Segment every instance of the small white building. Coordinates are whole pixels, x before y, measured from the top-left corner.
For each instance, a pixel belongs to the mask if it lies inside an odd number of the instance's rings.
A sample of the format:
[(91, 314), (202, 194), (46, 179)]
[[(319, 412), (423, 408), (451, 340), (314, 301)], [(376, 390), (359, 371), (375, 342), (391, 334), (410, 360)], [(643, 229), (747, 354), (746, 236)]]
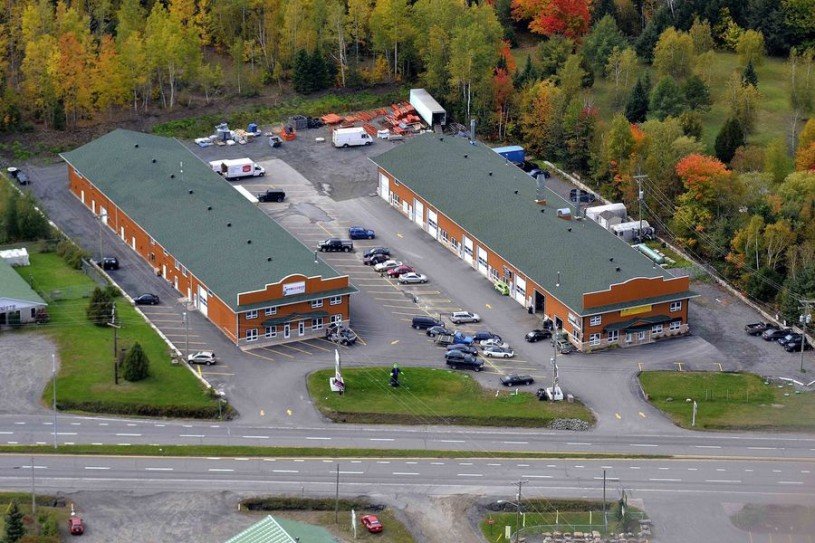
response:
[(26, 266), (30, 265), (27, 249), (23, 247), (18, 249), (12, 249), (0, 251), (0, 259), (12, 266)]
[(3, 260), (0, 264), (0, 326), (4, 326), (17, 323), (23, 324), (35, 321), (39, 309), (46, 307), (46, 303), (12, 267), (12, 266)]
[(614, 203), (605, 205), (588, 207), (585, 211), (585, 216), (590, 219), (596, 222), (609, 231), (613, 225), (619, 224), (626, 220), (627, 214), (625, 205), (621, 203)]

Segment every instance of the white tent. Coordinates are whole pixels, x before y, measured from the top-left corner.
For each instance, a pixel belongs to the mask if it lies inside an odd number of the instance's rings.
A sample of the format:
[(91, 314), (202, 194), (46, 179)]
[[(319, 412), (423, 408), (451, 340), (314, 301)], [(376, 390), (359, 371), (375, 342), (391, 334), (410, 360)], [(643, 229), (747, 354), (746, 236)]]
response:
[(18, 249), (13, 249), (0, 251), (0, 257), (7, 263), (12, 266), (26, 266), (30, 265), (29, 256), (26, 248), (22, 248)]

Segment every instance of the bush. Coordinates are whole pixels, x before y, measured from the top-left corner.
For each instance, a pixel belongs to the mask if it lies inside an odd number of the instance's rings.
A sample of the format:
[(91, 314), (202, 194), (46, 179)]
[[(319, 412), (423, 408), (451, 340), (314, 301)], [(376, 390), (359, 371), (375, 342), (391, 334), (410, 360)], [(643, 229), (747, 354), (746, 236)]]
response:
[[(217, 419), (219, 415), (218, 405), (197, 407), (178, 405), (167, 406), (94, 400), (80, 401), (58, 399), (57, 406), (58, 410), (80, 411), (90, 413), (99, 413), (146, 417), (175, 418)], [(231, 420), (237, 412), (228, 404), (224, 404), (222, 408), (223, 420)]]
[(90, 255), (70, 240), (66, 238), (58, 242), (56, 249), (57, 254), (73, 269), (81, 269), (83, 259), (87, 259)]
[[(249, 498), (241, 501), (241, 505), (251, 511), (333, 511), (335, 507), (335, 499), (304, 498), (281, 496), (272, 496), (270, 497), (259, 497)], [(339, 508), (343, 510), (353, 509), (371, 511), (382, 511), (385, 506), (372, 503), (366, 498), (361, 497), (354, 499), (339, 499)]]
[(123, 363), (123, 376), (125, 380), (132, 382), (143, 380), (149, 375), (149, 359), (137, 341), (128, 352)]
[(87, 319), (98, 326), (105, 326), (112, 321), (113, 315), (113, 299), (109, 293), (108, 288), (103, 289), (96, 287), (92, 293), (90, 302), (86, 310)]

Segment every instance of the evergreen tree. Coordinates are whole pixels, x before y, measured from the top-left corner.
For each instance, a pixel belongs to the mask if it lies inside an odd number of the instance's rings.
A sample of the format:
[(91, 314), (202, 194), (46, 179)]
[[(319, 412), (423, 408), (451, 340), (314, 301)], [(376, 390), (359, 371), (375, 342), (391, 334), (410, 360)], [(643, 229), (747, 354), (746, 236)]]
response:
[(128, 352), (123, 363), (123, 378), (128, 381), (133, 382), (139, 381), (145, 379), (149, 373), (149, 361), (140, 344), (137, 341)]
[(292, 80), (294, 90), (299, 93), (304, 94), (311, 94), (315, 89), (311, 58), (306, 50), (302, 49), (297, 52), (294, 65)]
[[(794, 275), (789, 275), (784, 282), (784, 287), (781, 292), (780, 301), (780, 307), (783, 318), (789, 322), (793, 322), (797, 323), (798, 319), (802, 312), (800, 302), (803, 299), (810, 299), (815, 297), (815, 267), (808, 266), (801, 269)], [(812, 330), (811, 326), (808, 330)]]
[(653, 55), (655, 46), (662, 32), (672, 24), (671, 13), (667, 7), (663, 6), (658, 10), (647, 24), (645, 28), (636, 41), (635, 46), (636, 51), (639, 57), (650, 63), (653, 59)]
[(732, 159), (738, 147), (744, 145), (745, 141), (745, 135), (740, 123), (737, 119), (730, 117), (724, 124), (716, 138), (714, 147), (717, 158), (725, 163), (729, 163)]
[(25, 529), (23, 521), (23, 513), (20, 511), (16, 500), (12, 500), (7, 509), (4, 520), (5, 526), (5, 536), (3, 540), (4, 543), (16, 543), (24, 537), (25, 533)]
[(512, 47), (517, 46), (516, 33), (515, 35), (514, 20), (512, 14), (512, 0), (496, 0), (494, 7), (496, 15), (504, 30), (504, 39), (508, 41)]
[(607, 15), (615, 19), (617, 16), (617, 7), (614, 0), (594, 0), (592, 3), (592, 23), (599, 21)]
[(758, 79), (757, 74), (755, 71), (752, 61), (748, 61), (748, 62), (742, 73), (742, 79), (743, 85), (752, 85), (753, 87), (757, 87)]
[(20, 238), (19, 221), (19, 196), (16, 190), (11, 190), (9, 198), (6, 202), (3, 219), (3, 224), (6, 242), (12, 242), (16, 241)]
[(640, 123), (645, 121), (647, 116), (649, 104), (647, 91), (642, 80), (638, 79), (627, 101), (625, 111), (625, 116), (630, 123)]
[(91, 322), (98, 326), (105, 326), (112, 321), (114, 303), (112, 298), (107, 290), (96, 287), (93, 292), (88, 306), (86, 310), (86, 316)]
[(316, 91), (323, 90), (329, 87), (331, 83), (329, 66), (327, 64), (321, 50), (317, 47), (310, 58), (310, 71), (312, 83), (312, 91)]
[(649, 108), (651, 112), (657, 119), (662, 120), (670, 116), (676, 117), (682, 113), (685, 109), (684, 97), (679, 86), (672, 77), (667, 76), (662, 78), (653, 90), (650, 97)]
[(37, 210), (35, 201), (31, 193), (27, 193), (20, 201), (20, 206), (18, 218), (18, 226), (21, 239), (32, 240), (45, 239), (50, 237), (51, 229), (45, 216)]
[(683, 85), (683, 91), (687, 105), (692, 109), (698, 109), (707, 110), (711, 105), (710, 91), (708, 87), (701, 78), (694, 74), (689, 77)]
[(516, 71), (513, 82), (515, 89), (520, 89), (527, 84), (531, 84), (537, 81), (538, 77), (537, 71), (532, 63), (531, 57), (528, 53), (523, 69)]

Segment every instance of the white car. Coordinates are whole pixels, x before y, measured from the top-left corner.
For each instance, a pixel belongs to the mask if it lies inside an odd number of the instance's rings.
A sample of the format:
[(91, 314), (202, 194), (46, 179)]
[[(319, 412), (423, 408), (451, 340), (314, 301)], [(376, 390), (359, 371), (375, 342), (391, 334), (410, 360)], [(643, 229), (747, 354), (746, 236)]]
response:
[(476, 323), (480, 322), (481, 318), (478, 314), (466, 311), (457, 311), (452, 313), (450, 317), (450, 321), (455, 324), (470, 323)]
[(514, 351), (508, 348), (495, 346), (491, 346), (484, 348), (484, 357), (507, 358), (511, 358), (515, 355)]
[(509, 349), (510, 345), (500, 340), (501, 339), (489, 338), (491, 339), (482, 340), (479, 345), (484, 349), (492, 347), (496, 347), (504, 349)]
[(402, 261), (397, 261), (390, 259), (385, 261), (374, 266), (374, 270), (378, 272), (386, 271), (397, 267), (402, 265)]
[(398, 282), (402, 284), (420, 284), (427, 283), (427, 277), (423, 274), (412, 272), (407, 273), (403, 274), (398, 277)]
[(210, 351), (201, 351), (194, 354), (190, 354), (187, 359), (189, 364), (197, 364), (212, 365), (216, 363), (216, 358), (214, 352)]

